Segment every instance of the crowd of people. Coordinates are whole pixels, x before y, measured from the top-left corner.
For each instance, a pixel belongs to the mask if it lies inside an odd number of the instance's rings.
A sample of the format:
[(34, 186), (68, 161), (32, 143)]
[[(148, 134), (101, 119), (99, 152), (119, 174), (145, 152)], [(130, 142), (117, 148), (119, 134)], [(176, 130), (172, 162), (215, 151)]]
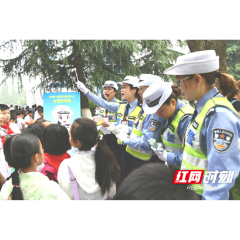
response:
[[(43, 106), (34, 106), (30, 109), (16, 109), (0, 103), (0, 132), (1, 136), (0, 157), (0, 182), (1, 186), (0, 199), (7, 200), (158, 200), (232, 200), (231, 190), (240, 171), (239, 149), (238, 141), (240, 136), (240, 122), (239, 118), (240, 106), (239, 81), (235, 83), (233, 76), (219, 72), (219, 58), (213, 50), (192, 53), (179, 57), (176, 64), (164, 72), (164, 74), (175, 75), (177, 84), (172, 85), (164, 81), (158, 76), (151, 74), (143, 74), (138, 77), (126, 76), (122, 82), (117, 83), (122, 86), (121, 93), (122, 101), (115, 98), (119, 87), (116, 82), (109, 80), (103, 84), (103, 93), (106, 100), (93, 94), (83, 83), (77, 82), (77, 88), (96, 104), (100, 106), (99, 117), (104, 120), (98, 128), (100, 122), (95, 119), (81, 118), (76, 118), (69, 129), (59, 124), (55, 124), (43, 118)], [(176, 168), (180, 170), (204, 170), (205, 174), (209, 171), (234, 171), (232, 183), (219, 183), (211, 181), (206, 185), (217, 188), (208, 190), (203, 182), (195, 190), (189, 190), (186, 184), (172, 184)], [(192, 100), (198, 101), (194, 109), (188, 102)]]

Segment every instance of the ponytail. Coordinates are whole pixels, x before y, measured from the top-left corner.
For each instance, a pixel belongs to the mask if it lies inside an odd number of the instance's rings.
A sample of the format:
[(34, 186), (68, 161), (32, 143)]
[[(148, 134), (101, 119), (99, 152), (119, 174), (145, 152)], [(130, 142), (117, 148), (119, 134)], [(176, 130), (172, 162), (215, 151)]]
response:
[(19, 172), (20, 168), (29, 168), (31, 165), (31, 157), (36, 154), (39, 153), (40, 147), (40, 142), (37, 136), (34, 135), (29, 133), (20, 133), (22, 134), (13, 135), (7, 139), (4, 145), (4, 152), (5, 158), (8, 163), (10, 167), (14, 168), (14, 172), (11, 174), (13, 189), (10, 195), (11, 199), (14, 200), (23, 200), (23, 197), (22, 192), (20, 186)]
[(182, 92), (181, 93), (181, 88), (176, 84), (175, 84), (171, 86), (172, 90), (172, 92), (170, 96), (169, 95), (168, 99), (163, 103), (168, 105), (170, 104), (170, 100), (173, 99), (177, 100), (178, 99), (183, 99)]
[(101, 188), (101, 191), (104, 196), (105, 191), (109, 191), (109, 190), (113, 182), (116, 183), (118, 180), (120, 176), (120, 168), (115, 157), (108, 147), (107, 147), (106, 143), (104, 139), (99, 138), (97, 141), (97, 144), (95, 156), (95, 161), (96, 167), (95, 178)]
[(81, 149), (82, 151), (91, 149), (93, 147), (97, 144), (95, 155), (95, 166), (96, 164), (95, 178), (97, 182), (101, 188), (101, 191), (103, 195), (109, 190), (113, 182), (116, 183), (119, 178), (120, 174), (120, 169), (115, 157), (106, 144), (105, 140), (100, 136), (97, 130), (96, 124), (90, 119), (86, 118), (77, 118), (73, 123), (71, 129), (71, 138), (75, 141), (81, 141), (82, 145)]

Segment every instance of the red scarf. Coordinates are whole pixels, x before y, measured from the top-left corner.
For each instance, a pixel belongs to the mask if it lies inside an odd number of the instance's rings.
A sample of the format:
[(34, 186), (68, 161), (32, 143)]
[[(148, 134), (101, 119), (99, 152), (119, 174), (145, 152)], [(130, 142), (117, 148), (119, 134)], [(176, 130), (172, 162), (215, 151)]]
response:
[(46, 154), (45, 152), (44, 157), (48, 163), (52, 166), (58, 171), (59, 167), (61, 163), (64, 159), (71, 158), (71, 156), (67, 153), (66, 153), (59, 155), (51, 155), (47, 153)]
[(15, 133), (11, 130), (10, 126), (10, 122), (8, 121), (7, 125), (2, 125), (1, 127), (5, 129), (7, 129), (7, 135), (10, 135)]

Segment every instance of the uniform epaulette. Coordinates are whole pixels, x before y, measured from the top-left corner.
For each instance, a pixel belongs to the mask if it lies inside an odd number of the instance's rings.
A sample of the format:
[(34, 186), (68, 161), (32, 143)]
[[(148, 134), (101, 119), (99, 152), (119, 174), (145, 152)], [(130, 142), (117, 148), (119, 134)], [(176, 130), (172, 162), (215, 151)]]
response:
[(209, 110), (206, 115), (206, 117), (208, 117), (213, 113), (215, 112), (215, 108), (214, 107), (210, 109)]

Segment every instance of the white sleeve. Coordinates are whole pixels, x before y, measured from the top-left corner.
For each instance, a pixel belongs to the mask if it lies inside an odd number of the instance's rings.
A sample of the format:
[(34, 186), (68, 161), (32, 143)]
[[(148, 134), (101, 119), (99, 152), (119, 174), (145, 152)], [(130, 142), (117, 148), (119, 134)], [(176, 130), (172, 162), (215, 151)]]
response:
[(113, 182), (108, 192), (108, 197), (112, 198), (116, 193), (116, 184), (114, 183)]

